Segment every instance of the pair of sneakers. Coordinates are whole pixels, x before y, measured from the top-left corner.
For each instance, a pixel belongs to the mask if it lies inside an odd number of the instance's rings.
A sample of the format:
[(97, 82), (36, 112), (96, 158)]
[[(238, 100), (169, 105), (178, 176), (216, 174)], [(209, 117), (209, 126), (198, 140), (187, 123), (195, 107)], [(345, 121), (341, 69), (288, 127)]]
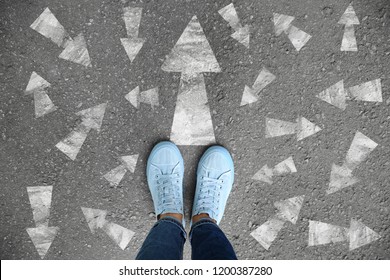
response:
[[(208, 214), (208, 216), (219, 224), (222, 218), (227, 200), (233, 185), (234, 177), (234, 167), (232, 158), (229, 152), (223, 146), (210, 146), (200, 159), (197, 170), (197, 179), (196, 188), (191, 217), (191, 226), (193, 216), (200, 214)], [(167, 213), (175, 213), (183, 215), (182, 223), (185, 228), (185, 224), (183, 206), (183, 189), (184, 161), (180, 152), (176, 145), (168, 141), (163, 141), (156, 145), (153, 149), (148, 159), (146, 174), (149, 187), (152, 197), (157, 218), (161, 215)]]

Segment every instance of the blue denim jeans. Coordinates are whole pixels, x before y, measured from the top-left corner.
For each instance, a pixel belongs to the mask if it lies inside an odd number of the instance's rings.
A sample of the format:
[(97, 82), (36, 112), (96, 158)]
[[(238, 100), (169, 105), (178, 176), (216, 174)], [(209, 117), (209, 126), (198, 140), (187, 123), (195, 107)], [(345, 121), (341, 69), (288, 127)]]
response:
[[(187, 235), (181, 223), (174, 218), (168, 217), (164, 217), (156, 222), (150, 231), (135, 259), (144, 260), (170, 260), (183, 259), (183, 248)], [(235, 260), (238, 259), (230, 242), (220, 228), (208, 218), (203, 218), (192, 225), (189, 235), (192, 249), (192, 260), (224, 260), (228, 259)]]

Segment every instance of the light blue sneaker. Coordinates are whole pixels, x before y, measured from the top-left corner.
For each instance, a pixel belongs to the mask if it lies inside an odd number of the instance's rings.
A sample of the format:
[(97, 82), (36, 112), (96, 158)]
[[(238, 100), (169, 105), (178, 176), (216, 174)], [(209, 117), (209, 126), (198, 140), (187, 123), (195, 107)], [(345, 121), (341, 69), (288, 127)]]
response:
[(152, 150), (147, 162), (146, 174), (149, 187), (152, 197), (154, 205), (156, 216), (166, 213), (179, 213), (183, 215), (182, 223), (184, 228), (185, 224), (183, 210), (183, 189), (184, 161), (180, 152), (176, 145), (168, 141), (164, 141), (157, 144)]
[[(206, 213), (219, 224), (224, 213), (226, 203), (234, 181), (234, 167), (233, 160), (228, 150), (221, 146), (213, 146), (208, 148), (199, 161), (197, 172), (197, 181), (195, 194), (192, 211), (192, 216), (202, 213)], [(191, 220), (191, 226), (192, 224), (192, 218)]]

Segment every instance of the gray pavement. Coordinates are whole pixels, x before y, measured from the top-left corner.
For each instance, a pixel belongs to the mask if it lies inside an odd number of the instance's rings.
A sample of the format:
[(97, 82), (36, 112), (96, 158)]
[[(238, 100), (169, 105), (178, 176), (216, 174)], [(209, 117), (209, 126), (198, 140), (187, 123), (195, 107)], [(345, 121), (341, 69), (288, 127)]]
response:
[[(0, 156), (0, 245), (0, 259), (133, 259), (156, 219), (145, 176), (146, 161), (153, 144), (170, 138), (174, 117), (180, 107), (185, 118), (191, 119), (191, 108), (206, 118), (210, 112), (213, 130), (203, 139), (194, 130), (202, 128), (203, 122), (190, 123), (189, 145), (179, 145), (185, 160), (185, 215), (189, 222), (195, 183), (196, 164), (205, 149), (214, 141), (231, 150), (235, 164), (235, 183), (220, 225), (236, 250), (239, 259), (390, 259), (390, 253), (390, 20), (390, 4), (388, 0), (354, 1), (352, 5), (360, 24), (354, 27), (358, 51), (340, 51), (345, 25), (337, 23), (351, 2), (328, 0), (255, 0), (233, 1), (241, 27), (249, 26), (249, 46), (231, 36), (237, 30), (218, 12), (232, 1), (186, 0), (142, 1), (96, 0), (80, 1), (68, 0), (26, 1), (2, 0), (0, 4)], [(220, 69), (205, 70), (202, 60), (202, 71), (164, 71), (162, 67), (194, 15), (196, 19), (192, 30), (200, 39), (194, 43), (184, 40), (184, 46), (193, 50), (186, 65), (190, 65), (206, 46), (202, 36), (206, 37)], [(69, 35), (53, 41), (29, 27), (48, 8)], [(177, 102), (186, 99), (181, 86), (186, 76), (195, 73), (204, 77), (205, 91), (194, 92), (206, 100), (193, 99), (194, 105)], [(344, 88), (335, 90), (348, 95), (344, 111), (315, 96), (342, 80)], [(124, 174), (118, 184), (110, 184), (103, 176), (118, 166), (125, 166), (121, 156), (139, 155), (134, 169), (122, 167)], [(55, 145), (64, 140), (72, 131), (85, 140), (73, 159)], [(284, 128), (266, 127), (269, 119), (280, 120), (308, 136), (297, 142), (297, 135), (270, 136), (268, 131), (274, 129), (280, 132)], [(142, 8), (138, 34), (128, 32), (123, 17), (125, 7)], [(376, 90), (358, 92), (363, 98), (355, 97), (353, 87), (380, 80), (380, 101), (366, 102)], [(35, 210), (42, 214), (34, 214), (28, 187), (52, 186), (51, 194), (38, 195)], [(275, 33), (274, 13), (292, 16), (293, 20), (278, 37)], [(339, 179), (343, 187), (328, 193), (333, 164), (344, 167)], [(88, 224), (81, 207), (103, 210), (100, 223)], [(255, 81), (262, 69), (266, 69), (276, 77), (258, 92)], [(295, 39), (291, 25), (311, 36), (298, 51), (291, 41)], [(130, 38), (142, 46), (131, 59), (121, 43), (121, 38)], [(30, 93), (26, 89), (33, 70), (51, 86), (36, 86)], [(272, 184), (252, 177), (265, 165), (271, 170)], [(106, 102), (105, 112), (76, 114), (81, 111)], [(245, 85), (257, 101), (241, 106)], [(48, 96), (56, 109), (33, 109)], [(278, 171), (274, 167), (289, 157), (293, 159), (295, 169), (287, 166)], [(138, 86), (140, 91), (134, 104), (124, 97)], [(35, 236), (36, 245), (26, 229), (39, 227), (44, 230)], [(153, 95), (141, 93), (158, 87), (158, 105)], [(108, 236), (109, 228), (114, 228), (123, 236)], [(279, 221), (280, 228), (266, 222), (272, 217)], [(299, 125), (298, 117), (304, 117), (311, 125)], [(297, 204), (285, 202), (294, 197), (303, 198)], [(353, 142), (358, 131), (367, 138)], [(190, 258), (190, 248), (187, 241), (184, 258)], [(43, 215), (46, 224), (37, 222), (36, 215)], [(79, 53), (88, 49), (88, 59)], [(268, 249), (260, 241), (268, 239)], [(44, 213), (41, 209), (50, 209), (49, 216)], [(78, 37), (81, 32), (86, 44)], [(37, 118), (37, 110), (44, 115)], [(103, 118), (100, 124), (96, 114)], [(196, 29), (199, 22), (202, 32)]]

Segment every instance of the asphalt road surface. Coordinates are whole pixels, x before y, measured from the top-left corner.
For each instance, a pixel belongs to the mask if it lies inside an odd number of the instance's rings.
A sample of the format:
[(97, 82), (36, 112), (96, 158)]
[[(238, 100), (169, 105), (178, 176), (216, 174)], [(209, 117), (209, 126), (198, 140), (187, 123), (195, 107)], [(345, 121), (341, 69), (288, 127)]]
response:
[[(145, 175), (146, 160), (152, 147), (160, 141), (170, 139), (178, 145), (185, 160), (184, 202), (186, 220), (190, 219), (197, 161), (209, 144), (218, 143), (229, 149), (235, 162), (235, 183), (220, 225), (233, 245), (239, 259), (390, 259), (390, 4), (388, 0), (354, 1), (351, 6), (349, 0), (244, 0), (240, 1), (172, 0), (157, 1), (95, 0), (2, 0), (0, 4), (0, 223), (0, 259), (133, 259), (156, 219)], [(186, 242), (185, 258), (190, 258), (190, 245)]]

